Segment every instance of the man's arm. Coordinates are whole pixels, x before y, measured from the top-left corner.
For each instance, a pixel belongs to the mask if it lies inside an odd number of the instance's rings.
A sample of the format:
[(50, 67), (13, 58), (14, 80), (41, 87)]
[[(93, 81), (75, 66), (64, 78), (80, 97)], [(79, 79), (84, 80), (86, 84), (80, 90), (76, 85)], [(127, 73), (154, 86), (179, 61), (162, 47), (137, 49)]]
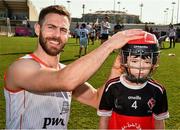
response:
[(86, 82), (87, 83), (85, 83), (82, 85), (78, 87), (72, 92), (73, 98), (74, 98), (78, 101), (84, 104), (91, 106), (95, 108), (97, 108), (98, 101), (99, 95), (100, 94), (98, 90), (93, 87), (93, 86)]
[(59, 71), (51, 69), (43, 68), (40, 67), (39, 64), (32, 61), (23, 60), (18, 61), (10, 67), (10, 68), (7, 74), (6, 86), (10, 88), (15, 90), (24, 89), (29, 91), (38, 92), (63, 91), (71, 91), (75, 89), (77, 87), (81, 85), (91, 77), (98, 69), (103, 63), (110, 53), (115, 49), (123, 47), (129, 40), (138, 39), (143, 37), (145, 33), (141, 30), (133, 29), (129, 30), (125, 31), (119, 32), (114, 35), (107, 41), (99, 47), (88, 54), (80, 58)]
[(110, 29), (111, 27), (109, 22), (108, 21), (105, 25), (106, 30), (107, 29)]
[(155, 129), (165, 129), (165, 125), (164, 120), (156, 120), (156, 118), (154, 124), (155, 122)]
[[(82, 103), (93, 107), (97, 109), (99, 106), (99, 105), (101, 98), (104, 88), (104, 85), (96, 90), (96, 89), (92, 87), (89, 83), (86, 83), (82, 85), (81, 86), (76, 88), (73, 92), (73, 97), (77, 100)], [(111, 72), (108, 78), (109, 81), (111, 79), (117, 77), (121, 75), (123, 71), (123, 68), (119, 65), (121, 64), (120, 61), (120, 56), (118, 55), (112, 67)]]

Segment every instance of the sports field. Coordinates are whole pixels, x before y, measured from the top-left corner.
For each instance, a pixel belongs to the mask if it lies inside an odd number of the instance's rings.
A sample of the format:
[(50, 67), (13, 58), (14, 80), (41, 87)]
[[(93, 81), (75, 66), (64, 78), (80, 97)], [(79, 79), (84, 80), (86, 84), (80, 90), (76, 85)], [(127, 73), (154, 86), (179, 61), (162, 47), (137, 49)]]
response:
[[(156, 72), (153, 78), (157, 80), (166, 87), (168, 97), (170, 117), (166, 122), (166, 129), (180, 129), (180, 43), (177, 43), (175, 49), (168, 49), (168, 43), (164, 43), (166, 48), (161, 50), (160, 66)], [(36, 43), (37, 39), (28, 37), (9, 37), (11, 38), (4, 37), (0, 37), (0, 129), (5, 128), (5, 104), (3, 92), (3, 73), (11, 63), (19, 57), (23, 56), (24, 54), (31, 53), (34, 49), (36, 47)], [(94, 129), (98, 128), (98, 117), (96, 114), (96, 110), (85, 105), (83, 105), (73, 100), (71, 108), (71, 113), (69, 125), (69, 129)], [(99, 70), (88, 82), (92, 84), (96, 88), (100, 87), (104, 82), (111, 68), (113, 61), (117, 54), (116, 52), (111, 54), (104, 64)], [(78, 58), (79, 45), (75, 43), (75, 39), (70, 39), (66, 46), (64, 51), (61, 56), (61, 62), (65, 64), (69, 64)], [(89, 52), (99, 46), (99, 44), (97, 40), (94, 46), (90, 44), (88, 48), (88, 52)], [(175, 54), (175, 56), (168, 56), (169, 52)]]

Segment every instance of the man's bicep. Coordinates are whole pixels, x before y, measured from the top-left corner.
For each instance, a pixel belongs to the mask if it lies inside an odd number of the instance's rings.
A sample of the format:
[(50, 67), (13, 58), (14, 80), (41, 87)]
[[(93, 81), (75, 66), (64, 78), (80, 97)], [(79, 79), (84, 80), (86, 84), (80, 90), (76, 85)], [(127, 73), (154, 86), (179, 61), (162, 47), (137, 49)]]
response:
[(7, 73), (6, 83), (6, 87), (13, 91), (17, 91), (23, 89), (34, 92), (41, 92), (46, 91), (47, 88), (45, 88), (47, 84), (51, 84), (52, 80), (50, 80), (51, 76), (53, 75), (53, 71), (49, 69), (43, 68), (36, 62), (31, 60), (22, 60), (18, 61), (13, 64), (10, 67)]
[[(26, 60), (19, 60), (15, 62), (9, 67), (9, 68), (6, 74), (6, 78), (5, 83), (6, 81), (6, 87), (10, 89), (10, 90), (14, 90), (17, 91), (15, 90), (25, 89), (24, 87), (28, 86), (27, 85), (31, 80), (32, 79), (28, 78), (35, 70), (33, 69), (38, 68), (33, 65), (36, 65), (31, 62), (32, 61)], [(39, 67), (40, 69), (40, 66)]]

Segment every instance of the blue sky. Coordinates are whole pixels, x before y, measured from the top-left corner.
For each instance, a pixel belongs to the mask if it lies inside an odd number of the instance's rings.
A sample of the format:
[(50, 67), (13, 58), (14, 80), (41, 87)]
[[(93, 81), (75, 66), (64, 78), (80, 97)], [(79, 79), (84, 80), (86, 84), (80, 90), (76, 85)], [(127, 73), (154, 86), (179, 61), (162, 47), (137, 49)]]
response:
[[(85, 4), (85, 13), (96, 12), (94, 11), (101, 10), (113, 10), (114, 8), (114, 2), (115, 4), (115, 10), (119, 10), (119, 5), (121, 11), (127, 11), (127, 13), (138, 15), (140, 15), (141, 10), (140, 5), (142, 3), (143, 3), (142, 12), (142, 21), (145, 22), (154, 22), (157, 24), (164, 24), (164, 23), (168, 24), (171, 22), (172, 18), (173, 7), (174, 5), (174, 15), (173, 19), (174, 23), (177, 23), (177, 16), (178, 0), (69, 0), (72, 1), (68, 4), (67, 0), (31, 0), (34, 4), (38, 10), (46, 6), (56, 4), (61, 4), (65, 6), (70, 10), (72, 17), (81, 17), (82, 15), (82, 4)], [(178, 18), (179, 19), (178, 22), (180, 22), (180, 12)], [(172, 2), (173, 2), (177, 3), (173, 5)], [(120, 2), (120, 4), (117, 3)], [(163, 11), (167, 10), (166, 11), (166, 12)]]

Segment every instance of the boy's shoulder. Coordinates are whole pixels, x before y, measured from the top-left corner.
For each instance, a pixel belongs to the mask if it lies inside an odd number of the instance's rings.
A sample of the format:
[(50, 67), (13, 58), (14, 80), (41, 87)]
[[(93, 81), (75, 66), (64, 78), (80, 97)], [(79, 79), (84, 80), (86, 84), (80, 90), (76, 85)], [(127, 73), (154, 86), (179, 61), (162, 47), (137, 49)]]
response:
[(148, 85), (149, 84), (158, 89), (162, 92), (166, 90), (165, 89), (164, 85), (160, 84), (157, 80), (151, 79), (149, 79), (148, 81)]
[(113, 78), (107, 81), (105, 85), (105, 87), (106, 89), (110, 87), (112, 85), (116, 83), (120, 82), (120, 76)]

